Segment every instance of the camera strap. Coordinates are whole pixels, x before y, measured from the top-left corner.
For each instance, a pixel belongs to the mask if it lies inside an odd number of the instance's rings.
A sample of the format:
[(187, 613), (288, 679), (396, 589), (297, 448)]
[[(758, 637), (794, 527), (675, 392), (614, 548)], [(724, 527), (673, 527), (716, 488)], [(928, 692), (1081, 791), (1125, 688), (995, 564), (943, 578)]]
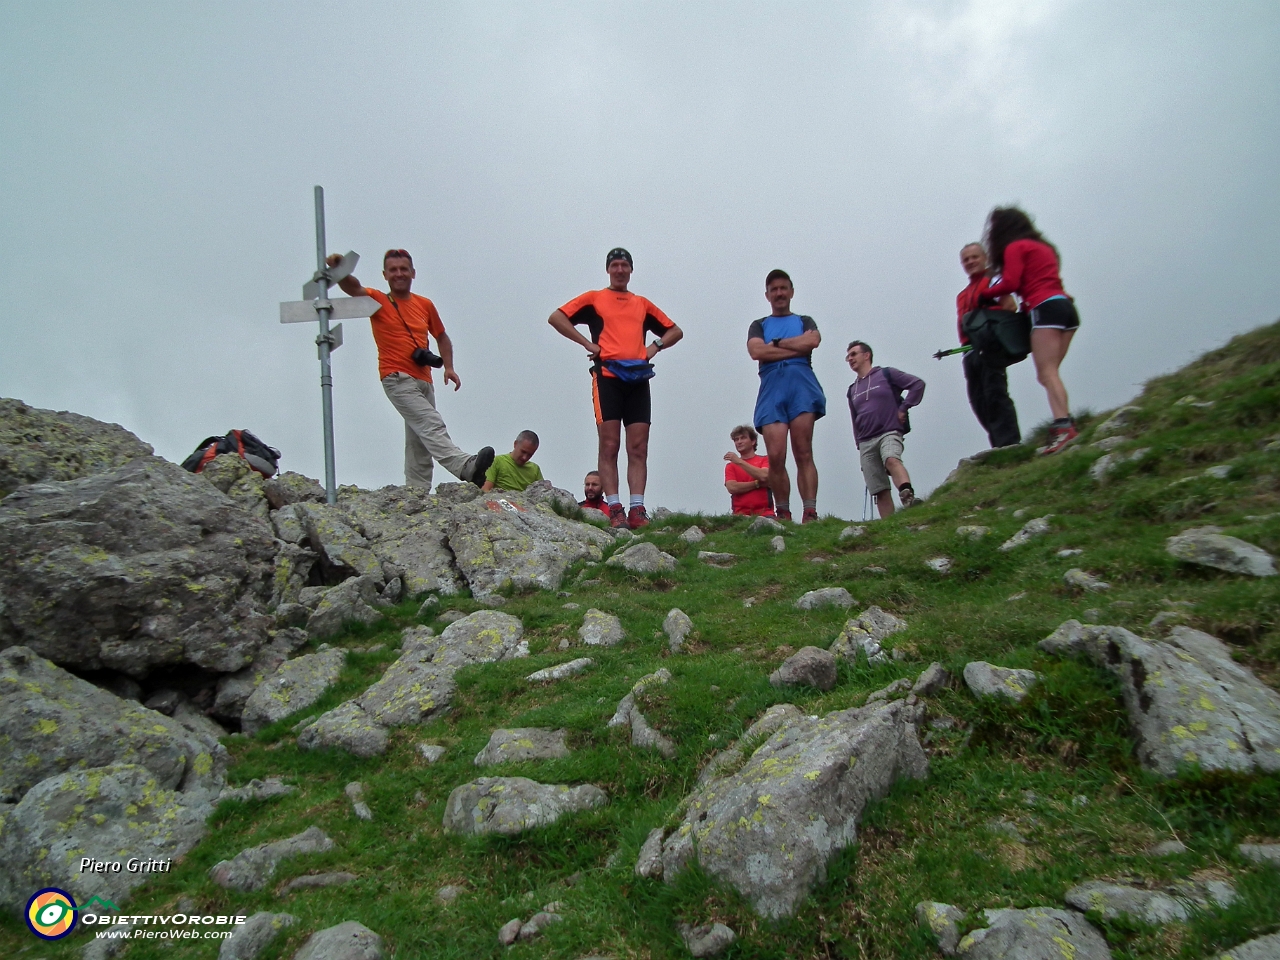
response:
[[(395, 309), (398, 317), (405, 329), (415, 349), (418, 349), (419, 347), (413, 334), (402, 314), (396, 300), (388, 293), (387, 297)], [(424, 337), (424, 343), (422, 348), (426, 348), (426, 343)]]

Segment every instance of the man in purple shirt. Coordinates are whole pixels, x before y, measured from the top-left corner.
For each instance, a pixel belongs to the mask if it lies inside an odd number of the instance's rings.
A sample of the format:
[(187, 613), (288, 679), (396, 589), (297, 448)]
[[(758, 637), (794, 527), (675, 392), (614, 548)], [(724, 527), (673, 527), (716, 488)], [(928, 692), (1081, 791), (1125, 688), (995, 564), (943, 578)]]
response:
[(880, 517), (885, 518), (894, 512), (890, 484), (897, 486), (902, 507), (911, 507), (916, 501), (908, 473), (902, 462), (904, 434), (910, 430), (907, 411), (922, 400), (925, 387), (924, 381), (896, 369), (872, 366), (873, 351), (864, 341), (852, 341), (847, 348), (846, 360), (858, 379), (848, 388), (847, 395), (862, 470), (867, 488), (875, 500)]

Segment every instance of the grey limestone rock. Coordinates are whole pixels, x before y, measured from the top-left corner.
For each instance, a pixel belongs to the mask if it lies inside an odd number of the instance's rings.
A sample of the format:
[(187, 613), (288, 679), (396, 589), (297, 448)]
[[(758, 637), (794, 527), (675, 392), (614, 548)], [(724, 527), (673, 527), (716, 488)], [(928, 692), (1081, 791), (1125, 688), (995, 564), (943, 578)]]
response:
[(740, 890), (761, 916), (772, 919), (791, 915), (814, 884), (824, 879), (829, 858), (855, 840), (857, 823), (868, 801), (882, 797), (900, 777), (924, 778), (929, 766), (917, 736), (918, 708), (896, 700), (886, 705), (832, 712), (821, 718), (792, 717), (753, 751), (740, 769), (722, 765), (723, 775), (706, 778), (685, 801), (683, 822), (663, 843), (663, 877), (670, 883), (695, 856), (704, 870)]
[(714, 567), (726, 568), (732, 566), (736, 563), (737, 557), (735, 554), (725, 552), (709, 551), (698, 551), (698, 560)]
[(594, 665), (594, 661), (590, 658), (578, 658), (562, 664), (536, 671), (525, 678), (530, 682), (550, 682), (566, 678), (580, 672)]
[(1273, 960), (1280, 955), (1280, 933), (1274, 933), (1242, 943), (1218, 955), (1214, 960)]
[(592, 785), (571, 786), (542, 784), (525, 778), (505, 778), (483, 777), (453, 789), (448, 799), (443, 822), (446, 831), (457, 834), (486, 834), (515, 835), (527, 830), (553, 823), (565, 814), (600, 807), (608, 802), (604, 791)]
[(977, 696), (1002, 697), (1017, 702), (1025, 698), (1031, 688), (1040, 680), (1035, 671), (1002, 667), (982, 661), (975, 661), (966, 664), (963, 674), (966, 685)]
[(916, 905), (915, 914), (918, 925), (929, 930), (937, 941), (939, 950), (942, 954), (949, 957), (955, 955), (960, 938), (959, 924), (965, 919), (965, 913), (952, 905), (938, 902), (922, 901)]
[(242, 787), (224, 787), (216, 799), (220, 802), (226, 800), (236, 800), (243, 801), (272, 799), (289, 795), (295, 792), (295, 787), (284, 783), (280, 778), (270, 777), (265, 780), (252, 779), (249, 783)]
[(692, 925), (679, 923), (678, 930), (692, 957), (701, 958), (718, 956), (736, 940), (736, 933), (724, 924), (716, 922), (711, 924)]
[(349, 921), (321, 930), (311, 936), (295, 954), (292, 960), (381, 960), (385, 957), (383, 940), (379, 935), (356, 921)]
[(678, 538), (683, 541), (690, 544), (701, 542), (706, 536), (698, 526), (694, 525), (686, 529)]
[(1126, 463), (1139, 461), (1149, 452), (1149, 448), (1142, 448), (1127, 452), (1114, 451), (1106, 453), (1091, 465), (1089, 472), (1090, 477), (1098, 483), (1105, 483), (1110, 476), (1117, 468)]
[(660, 878), (662, 874), (662, 860), (663, 828), (658, 827), (651, 830), (640, 850), (634, 870), (635, 875), (644, 878)]
[(1234, 537), (1223, 535), (1217, 527), (1203, 527), (1188, 530), (1179, 535), (1166, 539), (1166, 549), (1169, 554), (1185, 562), (1239, 574), (1260, 577), (1267, 577), (1276, 575), (1274, 559), (1269, 553), (1252, 544)]
[(626, 725), (630, 727), (632, 745), (646, 749), (654, 749), (669, 759), (675, 756), (675, 745), (666, 737), (650, 726), (636, 702), (637, 696), (642, 694), (648, 686), (655, 684), (664, 684), (670, 681), (672, 675), (664, 667), (654, 673), (642, 678), (633, 686), (631, 691), (620, 701), (614, 715), (606, 724), (610, 728)]
[(229, 719), (237, 720), (241, 718), (248, 698), (259, 685), (276, 672), (283, 663), (308, 642), (308, 636), (304, 630), (294, 627), (288, 627), (277, 631), (270, 641), (259, 650), (251, 664), (234, 673), (222, 676), (217, 682), (215, 699), (211, 711), (213, 715)]
[(677, 608), (673, 608), (668, 613), (663, 623), (663, 630), (667, 637), (670, 650), (674, 653), (682, 652), (684, 642), (693, 630), (693, 624), (691, 620), (684, 612)]
[(557, 923), (562, 922), (563, 918), (560, 914), (546, 911), (539, 911), (522, 924), (517, 938), (522, 941), (530, 940), (536, 937), (549, 927)]
[(953, 562), (949, 557), (942, 556), (925, 559), (924, 565), (935, 572), (943, 574), (949, 573), (952, 568)]
[(506, 588), (558, 590), (567, 566), (579, 560), (601, 560), (603, 550), (614, 542), (609, 534), (591, 525), (559, 517), (546, 503), (532, 503), (518, 494), (503, 492), (502, 498), (490, 499), (494, 494), (483, 495), (454, 509), (449, 524), (448, 539), (459, 570), (478, 599)]
[(1109, 921), (1123, 917), (1155, 925), (1188, 920), (1195, 909), (1209, 906), (1211, 902), (1217, 906), (1226, 906), (1236, 897), (1230, 884), (1216, 882), (1211, 886), (1190, 882), (1165, 890), (1146, 889), (1103, 881), (1090, 881), (1070, 888), (1063, 897), (1067, 905), (1082, 912), (1094, 911)]
[(113, 670), (141, 679), (157, 668), (191, 664), (213, 672), (233, 672), (248, 664), (267, 639), (273, 621), (266, 611), (277, 544), (269, 524), (242, 509), (204, 480), (158, 458), (145, 458), (81, 479), (33, 484), (20, 488), (0, 502), (0, 592), (5, 601), (0, 645), (25, 645), (62, 666), (84, 671)]
[(509, 946), (515, 943), (519, 935), (522, 925), (522, 921), (518, 918), (513, 918), (500, 928), (497, 935), (500, 944), (504, 946)]
[(242, 715), (242, 731), (251, 736), (262, 728), (293, 713), (310, 707), (335, 683), (345, 663), (346, 652), (338, 647), (284, 661), (274, 674), (257, 686), (246, 700)]
[(837, 681), (836, 655), (817, 647), (806, 646), (788, 658), (769, 677), (770, 684), (776, 687), (798, 685), (812, 686), (824, 691), (832, 689)]
[(591, 607), (584, 616), (583, 624), (577, 633), (584, 645), (614, 647), (624, 639), (625, 633), (618, 617)]
[(864, 705), (870, 705), (880, 701), (886, 701), (899, 695), (907, 693), (911, 688), (912, 684), (910, 678), (899, 678), (886, 686), (870, 693), (867, 697)]
[(1117, 447), (1129, 441), (1128, 437), (1121, 435), (1113, 435), (1090, 444), (1091, 446), (1104, 452), (1109, 452), (1113, 450)]
[(352, 525), (363, 534), (368, 548), (380, 562), (382, 576), (387, 580), (401, 577), (405, 595), (414, 596), (430, 591), (443, 595), (454, 595), (465, 585), (447, 541), (453, 505), (438, 489), (436, 495), (429, 495), (415, 488), (403, 486), (388, 486), (372, 492), (349, 487), (341, 488), (338, 504)]
[(933, 696), (946, 687), (950, 681), (950, 675), (939, 663), (933, 662), (919, 676), (910, 691), (918, 696)]
[(647, 542), (639, 542), (618, 551), (606, 561), (606, 566), (620, 567), (630, 572), (646, 574), (674, 570), (677, 562), (674, 557), (659, 550), (654, 544)]
[(1188, 847), (1181, 841), (1175, 839), (1158, 843), (1149, 848), (1147, 853), (1152, 856), (1163, 857), (1180, 855), (1188, 852)]
[(1280, 867), (1280, 844), (1239, 844), (1238, 849), (1241, 855), (1257, 863), (1272, 864)]
[(478, 766), (534, 760), (559, 758), (568, 756), (570, 751), (566, 743), (567, 729), (527, 728), (510, 729), (500, 729), (493, 731), (487, 744), (474, 758), (474, 765)]
[(297, 877), (290, 881), (283, 887), (281, 894), (286, 895), (300, 890), (321, 888), (348, 884), (358, 879), (356, 875), (348, 872), (339, 871), (316, 874), (310, 874)]
[(959, 536), (972, 541), (976, 541), (980, 540), (990, 532), (990, 528), (985, 526), (977, 525), (962, 525), (957, 527), (955, 532)]
[(831, 587), (808, 591), (797, 600), (794, 605), (797, 610), (813, 610), (833, 606), (847, 609), (855, 604), (854, 598), (849, 594), (848, 590), (842, 587)]
[(285, 471), (270, 479), (266, 480), (264, 485), (266, 494), (274, 509), (280, 509), (288, 505), (304, 502), (323, 503), (326, 498), (323, 486), (316, 480), (292, 471)]
[(1051, 528), (1049, 521), (1054, 515), (1050, 514), (1030, 520), (1016, 533), (1002, 544), (999, 548), (1001, 552), (1007, 552), (1025, 544), (1037, 537), (1048, 533)]
[(860, 537), (866, 534), (866, 530), (865, 526), (851, 525), (845, 527), (839, 535), (838, 540), (843, 541)]
[(1086, 626), (1069, 619), (1038, 645), (1049, 653), (1082, 655), (1120, 678), (1124, 701), (1137, 742), (1137, 756), (1144, 767), (1166, 777), (1175, 775), (1182, 762), (1198, 763), (1205, 770), (1280, 771), (1280, 696), (1231, 658), (1230, 650), (1213, 636), (1183, 626), (1173, 627), (1167, 641), (1147, 641), (1122, 628), (1111, 626)]
[(770, 539), (770, 547), (774, 552), (779, 553), (785, 552), (786, 546), (785, 540), (780, 534)]
[(383, 615), (377, 608), (382, 582), (380, 576), (360, 576), (352, 577), (327, 590), (307, 620), (306, 631), (312, 638), (323, 639), (335, 635), (351, 622), (369, 625), (381, 619)]
[(1123, 406), (1114, 412), (1112, 416), (1095, 428), (1093, 435), (1097, 438), (1110, 437), (1133, 425), (1135, 415), (1141, 412), (1141, 408), (1134, 406)]
[(358, 818), (370, 822), (373, 818), (372, 812), (364, 798), (364, 787), (362, 783), (355, 781), (347, 784), (344, 790), (345, 794), (352, 803), (353, 811)]
[(793, 704), (777, 704), (767, 709), (744, 733), (738, 742), (712, 757), (700, 773), (697, 783), (701, 785), (712, 779), (727, 776), (739, 768), (745, 760), (745, 756), (782, 727), (805, 715)]
[(1111, 955), (1105, 939), (1093, 926), (1078, 913), (1054, 908), (1039, 907), (1024, 910), (1004, 909), (985, 911), (990, 926), (972, 931), (963, 937), (958, 946), (957, 955), (972, 960), (1063, 960), (1066, 956), (1074, 960), (1110, 960)]
[(348, 701), (322, 715), (298, 734), (297, 743), (300, 748), (310, 750), (329, 747), (341, 749), (358, 757), (370, 757), (386, 753), (389, 732), (354, 701)]
[(334, 844), (318, 827), (312, 826), (301, 833), (285, 839), (261, 844), (242, 851), (230, 860), (221, 861), (209, 870), (209, 875), (212, 881), (220, 887), (242, 891), (259, 890), (268, 884), (280, 862), (293, 857), (332, 850)]
[(893, 634), (906, 629), (906, 622), (874, 605), (856, 617), (847, 621), (841, 633), (829, 648), (834, 655), (855, 665), (860, 651), (872, 665), (890, 662), (881, 645), (881, 641)]
[(70, 412), (58, 412), (29, 406), (18, 399), (0, 398), (0, 499), (23, 485), (46, 481), (65, 481), (112, 470), (134, 460), (152, 458), (153, 448), (122, 427)]
[(95, 895), (119, 904), (126, 900), (131, 890), (149, 879), (149, 873), (114, 872), (96, 873), (79, 871), (81, 858), (116, 862), (125, 850), (130, 858), (168, 860), (184, 856), (204, 836), (206, 819), (212, 811), (212, 796), (206, 791), (181, 792), (162, 786), (153, 771), (138, 764), (114, 764), (73, 770), (45, 778), (28, 790), (16, 805), (6, 807), (0, 821), (0, 861), (6, 865), (0, 872), (0, 903), (20, 912), (33, 891), (52, 885), (65, 890), (82, 902)]
[(311, 575), (319, 559), (314, 551), (294, 543), (282, 542), (273, 560), (272, 587), (270, 606), (275, 613), (278, 624), (285, 615), (293, 616), (305, 622), (305, 616), (289, 611), (281, 612), (281, 607), (301, 606), (302, 591), (308, 587)]
[(443, 905), (447, 905), (456, 900), (465, 893), (465, 888), (461, 886), (452, 884), (444, 886), (437, 890), (435, 897), (436, 901)]
[(372, 578), (380, 588), (384, 582), (381, 561), (360, 529), (357, 521), (341, 506), (324, 503), (298, 503), (293, 506), (293, 512), (306, 532), (306, 544), (317, 553), (327, 582), (332, 583), (355, 576)]
[(1078, 568), (1073, 568), (1064, 573), (1063, 580), (1068, 587), (1089, 592), (1104, 592), (1110, 589), (1110, 584), (1091, 574)]
[(419, 753), (428, 764), (434, 764), (444, 757), (447, 751), (444, 746), (433, 744), (421, 743), (418, 745)]
[(763, 534), (773, 535), (783, 533), (785, 528), (782, 523), (773, 518), (761, 516), (757, 516), (749, 525), (747, 529), (747, 533), (752, 535)]
[(231, 936), (222, 942), (218, 955), (218, 960), (255, 960), (274, 938), (283, 930), (296, 922), (296, 918), (286, 913), (277, 914), (265, 911), (260, 911), (249, 916), (245, 922), (237, 926)]

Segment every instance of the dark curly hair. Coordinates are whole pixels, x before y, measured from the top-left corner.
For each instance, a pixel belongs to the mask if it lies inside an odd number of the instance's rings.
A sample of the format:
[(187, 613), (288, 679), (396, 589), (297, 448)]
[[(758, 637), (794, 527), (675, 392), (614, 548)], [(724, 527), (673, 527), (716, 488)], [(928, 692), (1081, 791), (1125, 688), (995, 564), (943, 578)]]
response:
[(1003, 269), (1003, 260), (1006, 247), (1015, 240), (1026, 239), (1035, 240), (1049, 246), (1060, 259), (1057, 248), (1038, 231), (1029, 215), (1016, 206), (994, 208), (988, 216), (985, 234), (985, 244), (989, 255), (992, 273), (999, 274)]

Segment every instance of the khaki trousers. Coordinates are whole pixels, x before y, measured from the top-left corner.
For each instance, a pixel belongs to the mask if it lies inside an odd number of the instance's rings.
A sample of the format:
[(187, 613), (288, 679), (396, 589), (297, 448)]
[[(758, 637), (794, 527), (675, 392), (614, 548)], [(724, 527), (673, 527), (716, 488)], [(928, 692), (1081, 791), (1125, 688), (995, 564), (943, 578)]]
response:
[(430, 491), (433, 474), (433, 458), (452, 474), (461, 480), (473, 458), (454, 444), (436, 407), (433, 384), (402, 373), (393, 373), (382, 379), (384, 391), (405, 422), (405, 484)]

